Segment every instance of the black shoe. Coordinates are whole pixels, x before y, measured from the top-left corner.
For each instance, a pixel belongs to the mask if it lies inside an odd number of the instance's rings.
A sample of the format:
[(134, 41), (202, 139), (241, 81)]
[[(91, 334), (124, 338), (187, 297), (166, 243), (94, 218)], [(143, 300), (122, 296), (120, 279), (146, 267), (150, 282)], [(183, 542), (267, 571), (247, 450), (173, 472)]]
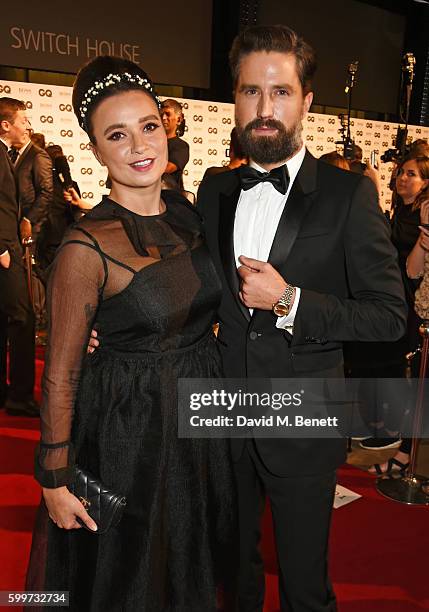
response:
[[(362, 441), (359, 443), (362, 448), (369, 450), (381, 450), (395, 448), (401, 446), (401, 441), (400, 437), (396, 436), (394, 437), (372, 437)], [(382, 433), (387, 433), (383, 431)]]
[(38, 417), (40, 416), (40, 408), (38, 404), (35, 400), (20, 401), (16, 401), (9, 398), (5, 401), (5, 406), (7, 414), (11, 416)]

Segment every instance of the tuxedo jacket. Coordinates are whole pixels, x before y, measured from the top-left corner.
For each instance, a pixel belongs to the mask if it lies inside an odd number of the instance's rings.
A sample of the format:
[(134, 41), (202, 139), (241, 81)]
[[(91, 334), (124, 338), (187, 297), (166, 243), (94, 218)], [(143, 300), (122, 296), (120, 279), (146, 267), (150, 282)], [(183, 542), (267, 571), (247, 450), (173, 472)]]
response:
[(7, 249), (11, 252), (20, 250), (18, 233), (19, 231), (19, 205), (17, 199), (17, 187), (16, 185), (13, 166), (7, 153), (7, 147), (0, 141), (0, 254), (4, 253)]
[(46, 220), (53, 197), (53, 182), (52, 161), (48, 154), (43, 150), (31, 143), (19, 157), (14, 167), (18, 188), (19, 200), (22, 216), (28, 218), (32, 225), (32, 232), (33, 238), (37, 238), (41, 227)]
[[(219, 326), (218, 344), (222, 354), (225, 376), (232, 378), (343, 377), (343, 357), (342, 342), (347, 341), (386, 341), (399, 339), (404, 332), (406, 321), (406, 307), (396, 253), (391, 243), (388, 223), (379, 207), (375, 188), (370, 179), (321, 162), (307, 152), (293, 185), (278, 225), (268, 260), (287, 282), (301, 288), (301, 296), (293, 327), (293, 335), (275, 327), (276, 318), (272, 311), (254, 310), (253, 317), (239, 299), (239, 279), (236, 269), (233, 236), (235, 213), (241, 189), (238, 169), (210, 177), (201, 183), (198, 195), (198, 206), (203, 217), (207, 243), (223, 285), (223, 298), (218, 312)], [(345, 460), (345, 439), (263, 439), (254, 439), (260, 456), (270, 472), (281, 476), (322, 473), (335, 468)], [(238, 459), (244, 445), (243, 440), (232, 440), (233, 458)]]

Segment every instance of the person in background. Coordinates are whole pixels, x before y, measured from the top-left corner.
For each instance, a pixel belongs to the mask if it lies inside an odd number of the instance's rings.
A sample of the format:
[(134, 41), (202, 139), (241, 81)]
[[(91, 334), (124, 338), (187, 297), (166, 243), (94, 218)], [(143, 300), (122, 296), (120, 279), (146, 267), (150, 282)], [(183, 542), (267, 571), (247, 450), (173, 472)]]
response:
[(234, 127), (231, 132), (230, 136), (229, 157), (229, 163), (225, 166), (214, 166), (207, 168), (203, 176), (203, 181), (208, 176), (217, 174), (240, 167), (240, 166), (248, 163), (248, 159), (241, 146), (238, 136), (236, 128)]
[[(25, 271), (22, 260), (23, 253), (19, 231), (20, 214), (13, 163), (18, 151), (27, 141), (29, 124), (25, 105), (22, 101), (3, 96), (0, 100), (0, 407), (5, 406), (7, 413), (14, 416), (39, 416), (39, 407), (33, 396), (35, 376), (35, 318), (30, 300)], [(9, 364), (7, 360), (7, 348), (9, 344)]]
[(21, 238), (32, 237), (37, 246), (37, 240), (43, 225), (46, 222), (53, 198), (53, 188), (52, 161), (48, 154), (34, 143), (27, 132), (24, 145), (18, 149), (18, 156), (14, 164), (14, 168), (18, 189), (18, 194), (22, 217), (20, 225)]
[(52, 262), (56, 251), (62, 240), (67, 229), (75, 220), (74, 211), (64, 196), (65, 189), (69, 187), (74, 189), (78, 197), (80, 197), (80, 192), (77, 184), (71, 177), (69, 164), (60, 145), (51, 145), (46, 148), (46, 152), (52, 161), (53, 193), (52, 203), (49, 210), (48, 219), (42, 232), (36, 258), (43, 272)]
[[(427, 231), (420, 223), (429, 223), (427, 204), (429, 197), (429, 157), (420, 156), (415, 158), (409, 157), (402, 161), (398, 166), (393, 197), (392, 241), (398, 252), (398, 259), (404, 285), (408, 308), (407, 330), (402, 338), (388, 347), (389, 360), (396, 359), (397, 365), (391, 375), (397, 377), (398, 366), (403, 377), (406, 370), (406, 355), (415, 351), (420, 342), (419, 331), (420, 319), (414, 310), (415, 292), (419, 284), (422, 267), (418, 270), (419, 255), (421, 261), (428, 243)], [(381, 421), (377, 424), (379, 429), (377, 436), (363, 441), (359, 444), (365, 449), (376, 450), (400, 446), (394, 457), (381, 464), (375, 464), (369, 468), (370, 473), (377, 475), (405, 470), (408, 466), (411, 444), (411, 439), (403, 438), (399, 445), (400, 412), (394, 411), (393, 418), (389, 418), (385, 423)], [(411, 363), (412, 375), (418, 376), (417, 359)]]
[(185, 129), (185, 120), (181, 104), (177, 101), (173, 99), (165, 99), (161, 105), (161, 115), (162, 121), (168, 140), (168, 162), (164, 172), (172, 176), (179, 190), (184, 190), (183, 179), (183, 171), (189, 160), (189, 146), (187, 142), (182, 139)]

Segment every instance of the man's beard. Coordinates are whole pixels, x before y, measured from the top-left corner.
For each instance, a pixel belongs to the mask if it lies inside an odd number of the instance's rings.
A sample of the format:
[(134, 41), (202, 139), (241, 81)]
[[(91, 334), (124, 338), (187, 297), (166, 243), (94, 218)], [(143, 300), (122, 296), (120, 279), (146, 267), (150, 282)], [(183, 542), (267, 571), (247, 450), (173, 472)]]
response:
[[(252, 160), (261, 165), (268, 164), (274, 164), (290, 158), (299, 150), (302, 145), (302, 123), (299, 121), (288, 129), (279, 121), (272, 119), (255, 119), (247, 124), (244, 128), (237, 123), (236, 127), (241, 145), (247, 156)], [(263, 127), (264, 127), (278, 130), (277, 136), (254, 136), (251, 130)]]

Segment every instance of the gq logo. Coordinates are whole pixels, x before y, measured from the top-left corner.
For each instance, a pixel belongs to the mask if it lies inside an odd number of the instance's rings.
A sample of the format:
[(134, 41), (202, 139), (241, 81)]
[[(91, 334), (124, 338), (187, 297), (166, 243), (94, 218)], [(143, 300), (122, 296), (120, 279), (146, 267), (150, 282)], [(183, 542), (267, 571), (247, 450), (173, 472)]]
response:
[(334, 142), (334, 138), (332, 137), (328, 137), (327, 140), (327, 142), (332, 143)]
[(80, 146), (80, 150), (91, 150), (91, 148), (90, 143), (80, 143), (79, 148)]
[(316, 149), (317, 151), (321, 151), (321, 153), (324, 149), (323, 145), (317, 145)]
[(48, 89), (45, 89), (47, 90), (40, 88), (38, 94), (39, 92), (39, 96), (44, 97), (44, 96), (48, 97), (52, 97), (52, 90)]
[(312, 135), (307, 135), (306, 138), (307, 141), (314, 141), (314, 136)]
[(208, 149), (208, 153), (209, 157), (211, 155), (217, 155), (217, 149)]
[(73, 155), (69, 155), (68, 157), (67, 155), (67, 160), (72, 163), (73, 161), (74, 163), (74, 157)]
[(101, 187), (105, 187), (106, 185), (106, 181), (102, 180), (99, 181), (99, 186)]
[(213, 134), (217, 134), (217, 132), (218, 132), (216, 127), (209, 127), (208, 129), (208, 133)]
[(196, 187), (198, 187), (200, 185), (201, 181), (194, 180), (193, 182), (193, 186)]
[(309, 122), (313, 122), (314, 124), (315, 118), (316, 117), (308, 115), (307, 117), (307, 121)]
[(202, 159), (201, 158), (195, 159), (194, 157), (193, 161), (193, 165), (200, 165), (201, 167), (202, 163)]
[(41, 123), (48, 123), (52, 124), (53, 122), (53, 117), (51, 116), (47, 116), (42, 115), (40, 118)]
[(26, 100), (25, 105), (27, 109), (32, 109), (33, 107), (33, 105), (31, 101), (27, 101)]
[(71, 130), (64, 130), (64, 129), (60, 131), (60, 135), (63, 137), (73, 137), (73, 131)]
[(211, 112), (218, 112), (218, 107), (215, 105), (209, 105), (208, 107), (208, 111)]
[(335, 124), (335, 119), (331, 117), (331, 118), (328, 119), (328, 124), (332, 124), (331, 125)]
[(82, 194), (82, 198), (87, 199), (93, 199), (94, 197), (94, 196), (93, 192), (83, 192)]
[(188, 171), (186, 168), (183, 172), (184, 175), (187, 176), (188, 176)]
[(92, 168), (88, 167), (90, 168), (81, 168), (81, 174), (84, 175), (92, 175), (93, 172)]
[(62, 111), (72, 112), (72, 108), (71, 104), (61, 104), (63, 103), (59, 104), (59, 110)]
[(231, 123), (231, 118), (227, 118), (223, 117), (222, 120), (222, 124), (226, 124), (230, 125)]
[(10, 86), (7, 85), (5, 86), (0, 85), (0, 93), (4, 93), (9, 94), (11, 93), (11, 89)]
[(366, 122), (366, 128), (372, 128), (373, 126), (372, 122)]
[(222, 139), (222, 145), (228, 145), (229, 147), (230, 143), (230, 139)]
[(324, 127), (320, 126), (317, 127), (317, 132), (321, 132), (324, 133), (325, 129)]
[(202, 137), (194, 137), (193, 139), (193, 143), (198, 144), (202, 144), (203, 142), (203, 141)]
[(202, 115), (196, 115), (196, 113), (193, 117), (194, 122), (195, 121), (202, 122), (203, 120), (203, 119)]
[(189, 104), (186, 102), (185, 101), (182, 105), (182, 108), (186, 110), (189, 108)]

